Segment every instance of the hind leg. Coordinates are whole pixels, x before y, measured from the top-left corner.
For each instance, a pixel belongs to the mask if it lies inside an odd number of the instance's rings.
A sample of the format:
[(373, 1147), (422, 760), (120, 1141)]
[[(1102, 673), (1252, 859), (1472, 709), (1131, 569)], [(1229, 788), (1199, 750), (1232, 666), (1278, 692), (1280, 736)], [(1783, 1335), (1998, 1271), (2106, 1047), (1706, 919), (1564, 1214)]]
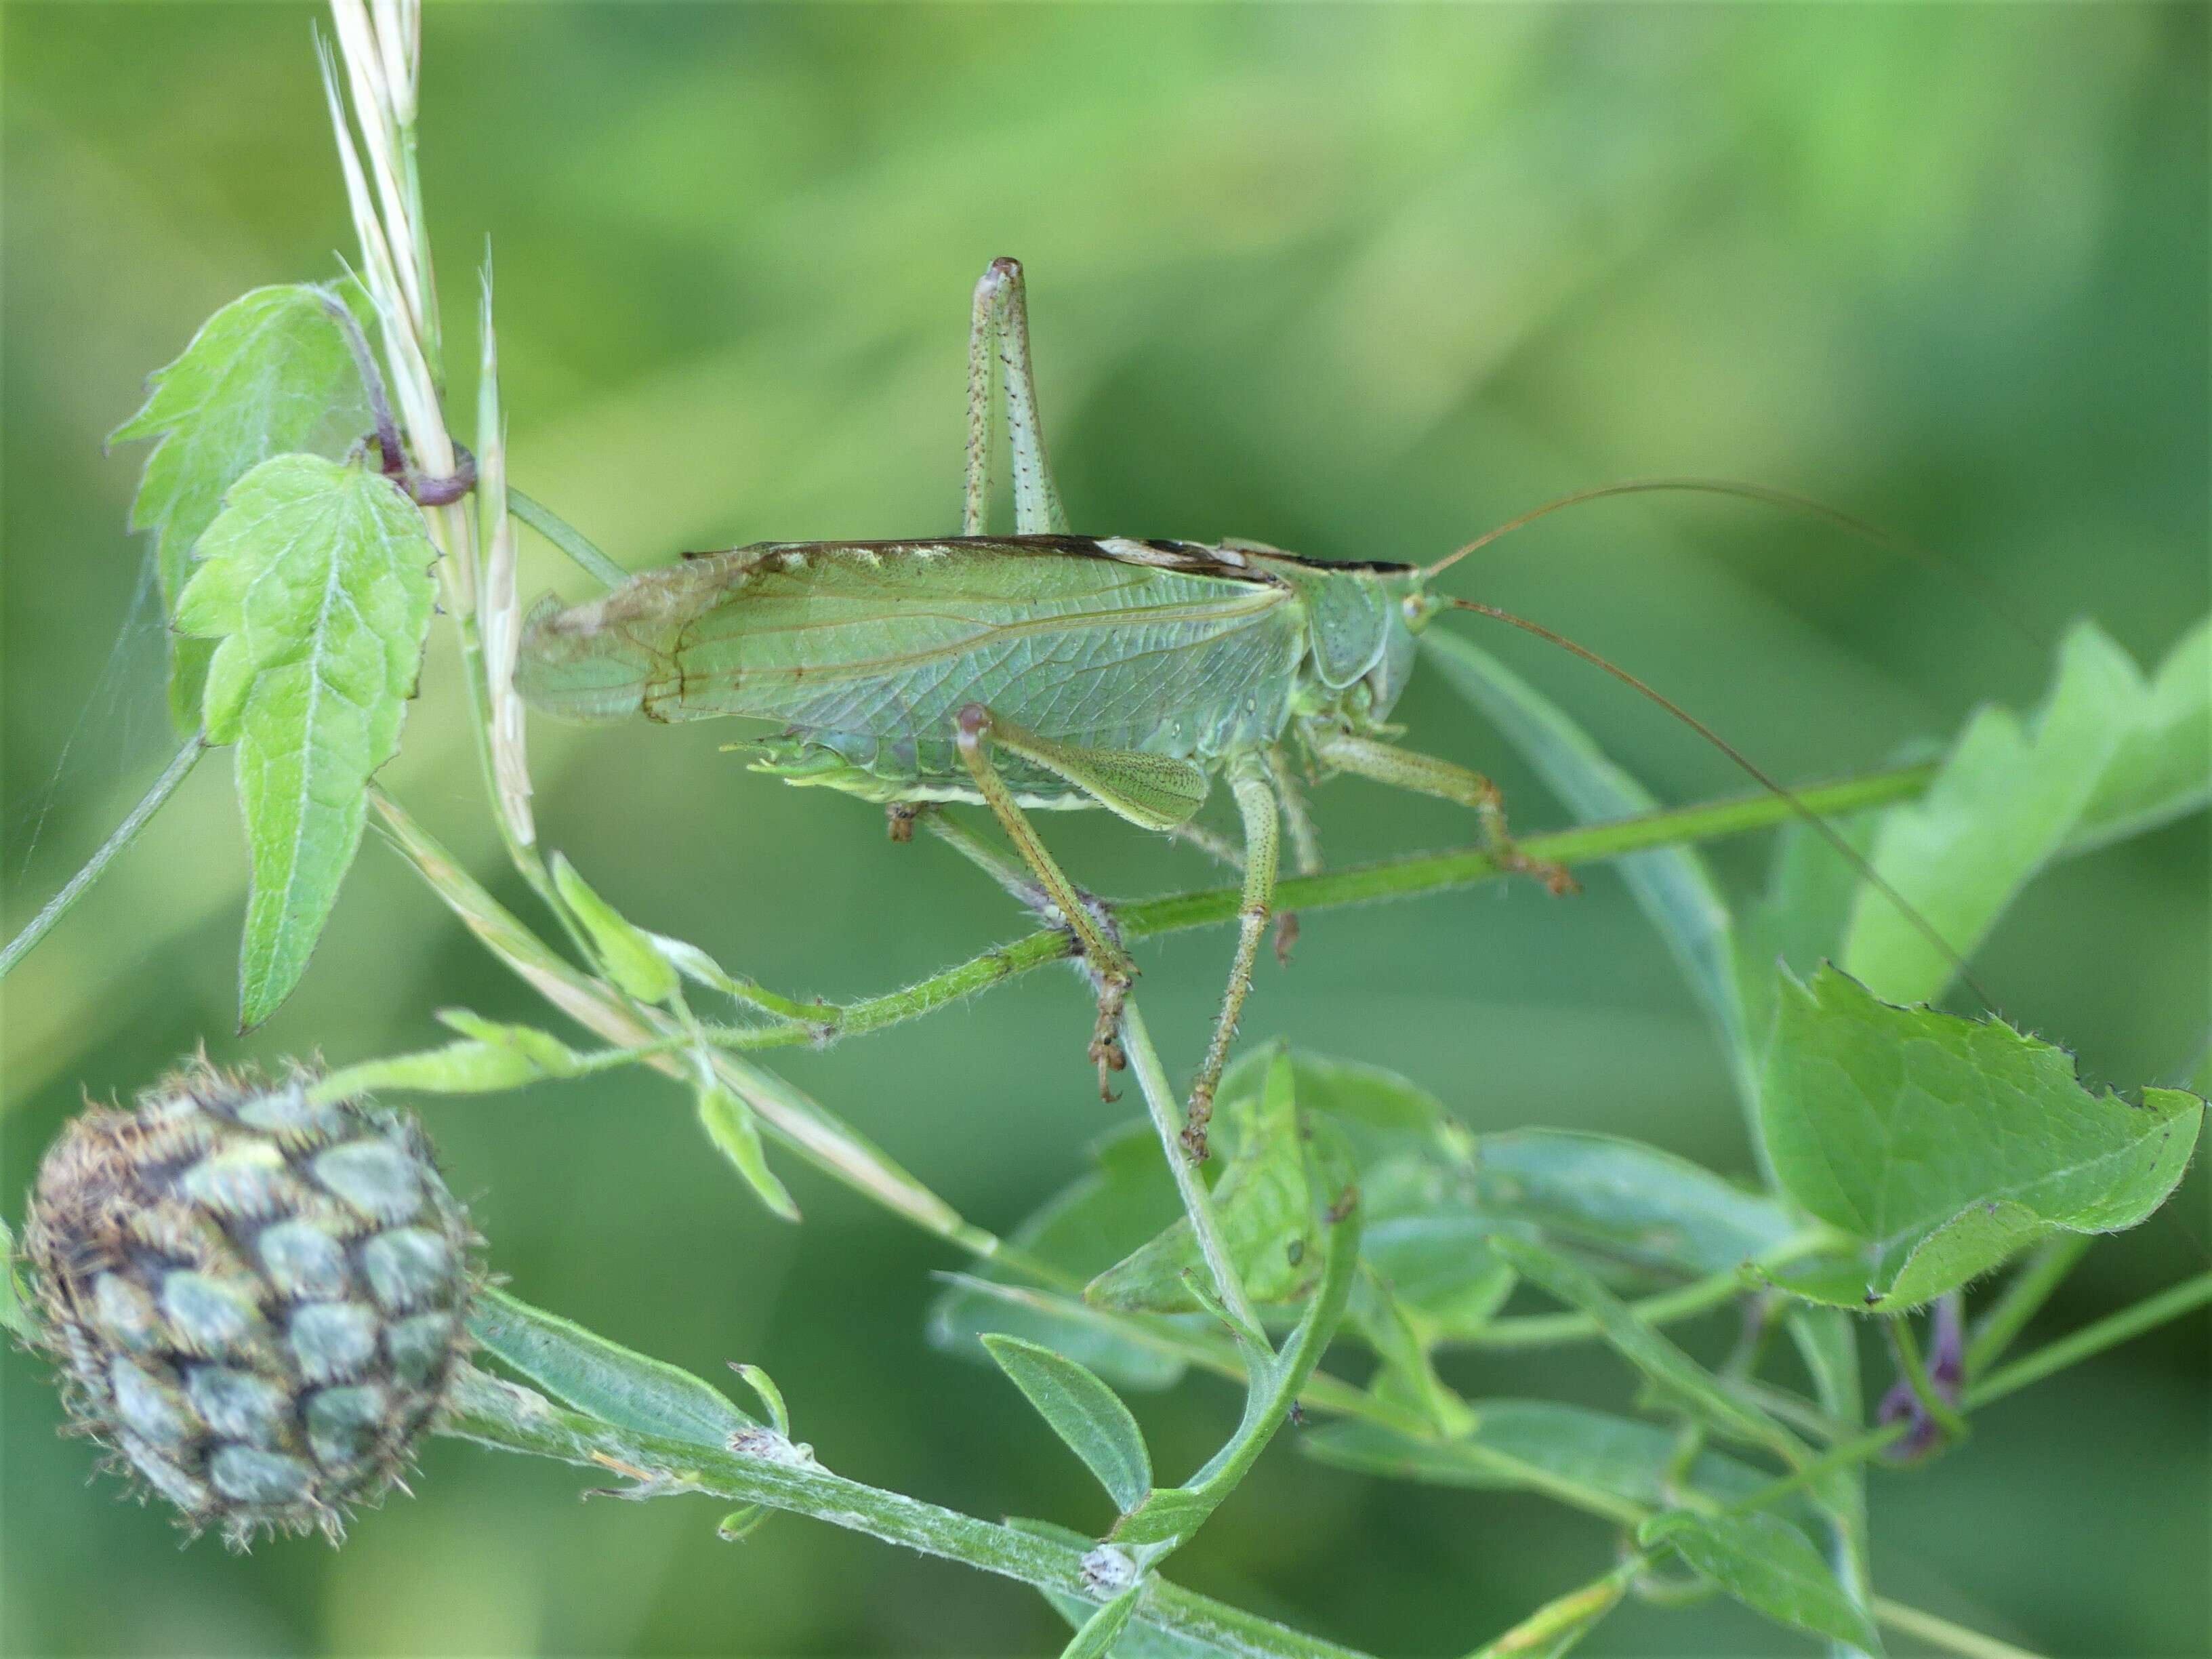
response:
[(962, 534), (974, 537), (986, 533), (996, 441), (996, 393), (1003, 383), (1012, 465), (1016, 534), (1065, 533), (1069, 526), (1044, 447), (1030, 356), (1025, 292), (1020, 264), (1011, 258), (993, 259), (974, 292), (968, 376), (968, 428)]

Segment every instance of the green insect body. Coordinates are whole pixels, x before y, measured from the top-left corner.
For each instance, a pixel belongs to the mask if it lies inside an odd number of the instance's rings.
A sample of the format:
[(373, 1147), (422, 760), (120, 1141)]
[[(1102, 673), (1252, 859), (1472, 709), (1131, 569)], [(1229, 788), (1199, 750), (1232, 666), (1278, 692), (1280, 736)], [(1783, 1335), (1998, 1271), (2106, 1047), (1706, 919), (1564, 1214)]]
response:
[[(1273, 906), (1283, 818), (1298, 868), (1316, 869), (1319, 856), (1282, 750), (1293, 737), (1313, 772), (1343, 771), (1458, 802), (1476, 812), (1492, 857), (1567, 891), (1565, 871), (1522, 857), (1510, 843), (1495, 786), (1467, 769), (1391, 745), (1386, 720), (1411, 674), (1416, 635), (1441, 605), (1425, 589), (1435, 567), (1319, 562), (1263, 546), (1070, 535), (1039, 425), (1018, 264), (994, 260), (977, 288), (970, 343), (966, 495), (961, 536), (896, 542), (766, 544), (690, 557), (573, 608), (544, 602), (526, 621), (515, 668), (516, 691), (540, 713), (586, 721), (744, 717), (782, 728), (754, 740), (755, 768), (794, 784), (830, 787), (888, 806), (896, 839), (939, 802), (981, 802), (1000, 822), (1020, 866), (932, 817), (931, 825), (1071, 933), (1099, 995), (1091, 1048), (1102, 1083), (1125, 1064), (1121, 1025), (1134, 967), (1114, 935), (1109, 915), (1066, 878), (1025, 812), (1103, 806), (1145, 828), (1199, 838), (1240, 865), (1245, 886), (1228, 988), (1186, 1109), (1185, 1144), (1203, 1158), (1206, 1118)], [(1014, 535), (986, 535), (998, 395), (1003, 390), (1013, 476)], [(1243, 828), (1241, 851), (1192, 825), (1217, 775), (1226, 778)]]
[[(735, 715), (783, 724), (783, 733), (760, 740), (755, 769), (890, 804), (983, 799), (958, 753), (955, 717), (970, 703), (1057, 746), (1092, 754), (1164, 757), (1197, 767), (1200, 789), (1231, 755), (1273, 749), (1294, 724), (1365, 732), (1377, 729), (1402, 690), (1428, 605), (1417, 567), (1324, 564), (1257, 546), (1038, 536), (866, 544), (770, 544), (697, 557), (638, 577), (605, 598), (568, 609), (542, 605), (526, 626), (517, 689), (540, 712), (576, 719), (680, 720)], [(1001, 774), (1020, 805), (1048, 811), (1116, 805), (1035, 760), (1012, 755)]]

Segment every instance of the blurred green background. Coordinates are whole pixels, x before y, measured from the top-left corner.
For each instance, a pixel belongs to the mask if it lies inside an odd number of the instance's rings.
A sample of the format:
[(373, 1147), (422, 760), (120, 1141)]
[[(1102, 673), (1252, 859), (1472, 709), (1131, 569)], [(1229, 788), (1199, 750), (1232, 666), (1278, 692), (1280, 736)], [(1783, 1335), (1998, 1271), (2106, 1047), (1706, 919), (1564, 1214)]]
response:
[[(2149, 658), (2207, 608), (2207, 28), (2202, 7), (453, 7), (431, 9), (422, 95), (425, 185), (455, 360), (472, 359), (473, 265), (493, 246), (514, 476), (635, 567), (746, 539), (932, 533), (956, 523), (968, 287), (993, 254), (1028, 263), (1048, 428), (1079, 529), (1206, 538), (1237, 533), (1327, 556), (1427, 557), (1559, 491), (1633, 474), (1711, 471), (1811, 491), (1945, 550), (1997, 580), (2039, 635), (2024, 641), (1958, 583), (1816, 524), (1715, 501), (1639, 498), (1563, 514), (1462, 566), (1457, 583), (1607, 650), (1790, 778), (1844, 774), (1953, 732), (1978, 699), (2036, 696), (2058, 625), (2085, 612)], [(9, 4), (5, 36), (5, 923), (14, 928), (105, 834), (166, 755), (158, 623), (125, 514), (140, 459), (100, 445), (205, 314), (250, 285), (326, 276), (350, 242), (302, 7)], [(789, 1519), (732, 1548), (704, 1503), (578, 1505), (576, 1474), (441, 1443), (409, 1501), (364, 1517), (343, 1554), (294, 1541), (234, 1559), (94, 1486), (32, 1362), (6, 1354), (0, 1640), (19, 1654), (1042, 1653), (1060, 1627), (1022, 1588)], [(930, 1272), (957, 1260), (784, 1158), (806, 1224), (765, 1219), (657, 1081), (615, 1077), (427, 1109), (449, 1165), (520, 1294), (708, 1375), (738, 1356), (769, 1366), (832, 1468), (961, 1508), (1101, 1526), (1102, 1504), (1004, 1382), (923, 1343)], [(1740, 1173), (1751, 1160), (1715, 1042), (1615, 879), (1564, 903), (1523, 885), (1310, 919), (1294, 968), (1265, 966), (1245, 1030), (1394, 1066), (1438, 1091), (1479, 1130), (1538, 1122), (1633, 1133)], [(78, 1091), (131, 1091), (181, 1051), (352, 1059), (430, 1042), (434, 1006), (542, 1017), (384, 848), (368, 845), (301, 994), (250, 1040), (232, 1037), (243, 866), (227, 763), (219, 756), (5, 993), (5, 1186), (9, 1212)], [(1874, 1476), (1875, 1562), (1886, 1591), (2027, 1644), (2084, 1656), (2206, 1650), (2207, 1349), (2203, 1323), (2170, 1328), (1989, 1412), (1971, 1444), (1929, 1469)], [(540, 824), (627, 910), (781, 987), (842, 996), (890, 987), (1024, 927), (997, 894), (939, 846), (889, 847), (874, 811), (744, 775), (710, 727), (534, 733)], [(1389, 1486), (1311, 1466), (1283, 1444), (1176, 1566), (1191, 1584), (1387, 1654), (1458, 1652), (1609, 1559), (1602, 1528), (1530, 1498)], [(1080, 1169), (1083, 1145), (1116, 1117), (1088, 1085), (1082, 995), (1057, 973), (787, 1069), (979, 1222), (1005, 1230)], [(2089, 1075), (2127, 1086), (2177, 1075), (2206, 1036), (2208, 857), (2203, 818), (2062, 867), (2030, 891), (1985, 952), (1983, 975), (2015, 1022), (2078, 1048)], [(1488, 638), (1671, 800), (1735, 791), (1725, 766), (1608, 681), (1515, 636)], [(499, 871), (441, 633), (389, 784), (483, 874)], [(2047, 1318), (2057, 1329), (2205, 1263), (2203, 1176), (2153, 1224), (2097, 1249)], [(1049, 825), (1079, 879), (1130, 895), (1213, 881), (1194, 857), (1090, 814)], [(1466, 840), (1452, 811), (1344, 781), (1319, 799), (1325, 844), (1347, 860)], [(1591, 1653), (1768, 1654), (1788, 1638), (1716, 1604), (1619, 1613)], [(1195, 1054), (1227, 947), (1217, 933), (1147, 950), (1146, 1001), (1170, 1059)], [(1499, 775), (1525, 827), (1561, 816), (1490, 734), (1426, 684), (1403, 709), (1419, 742)], [(1458, 1362), (1468, 1389), (1625, 1401), (1617, 1365), (1580, 1352)], [(1136, 1405), (1165, 1468), (1200, 1458), (1234, 1417), (1227, 1388), (1199, 1380)], [(1715, 849), (1735, 891), (1760, 879), (1764, 846)], [(526, 587), (588, 585), (532, 544)]]

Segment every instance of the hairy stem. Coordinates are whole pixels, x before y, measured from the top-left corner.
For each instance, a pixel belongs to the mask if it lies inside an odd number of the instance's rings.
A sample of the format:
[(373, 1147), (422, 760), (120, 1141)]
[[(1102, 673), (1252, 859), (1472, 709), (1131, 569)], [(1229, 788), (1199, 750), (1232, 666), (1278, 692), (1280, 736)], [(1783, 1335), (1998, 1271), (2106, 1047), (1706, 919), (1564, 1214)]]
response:
[[(531, 1391), (473, 1372), (465, 1376), (445, 1432), (496, 1448), (539, 1455), (629, 1477), (639, 1483), (633, 1497), (697, 1493), (798, 1513), (1097, 1605), (1112, 1598), (1085, 1580), (1082, 1549), (1011, 1526), (990, 1522), (836, 1475), (801, 1456), (754, 1455), (623, 1431), (555, 1407)], [(1134, 1612), (1135, 1623), (1249, 1659), (1358, 1659), (1357, 1653), (1155, 1579)]]
[[(1073, 954), (1073, 942), (1064, 931), (1052, 928), (1000, 945), (899, 990), (846, 1004), (811, 1005), (808, 1022), (761, 1027), (708, 1027), (708, 1035), (718, 1045), (746, 1050), (800, 1045), (873, 1031), (926, 1013)], [(1599, 824), (1522, 837), (1516, 844), (1523, 854), (1571, 866), (1771, 827), (1796, 817), (1797, 807), (1771, 796), (1738, 797)], [(1279, 908), (1301, 912), (1435, 893), (1500, 878), (1504, 873), (1488, 854), (1462, 850), (1419, 855), (1282, 881), (1276, 890)], [(1222, 887), (1114, 905), (1115, 924), (1124, 942), (1233, 921), (1242, 899), (1241, 888)], [(1925, 789), (1935, 769), (1917, 765), (1800, 790), (1796, 799), (1815, 812), (1832, 815), (1913, 798)]]

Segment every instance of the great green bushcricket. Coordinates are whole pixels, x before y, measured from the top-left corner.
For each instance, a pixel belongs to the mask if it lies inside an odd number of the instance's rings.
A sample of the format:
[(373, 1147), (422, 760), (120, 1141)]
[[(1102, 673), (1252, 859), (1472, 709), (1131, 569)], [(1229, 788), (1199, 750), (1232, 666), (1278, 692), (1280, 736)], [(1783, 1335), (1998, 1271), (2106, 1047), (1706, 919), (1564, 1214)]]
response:
[[(1103, 807), (1143, 828), (1197, 838), (1243, 869), (1238, 935), (1222, 1004), (1186, 1107), (1185, 1146), (1202, 1158), (1207, 1119), (1273, 907), (1282, 823), (1302, 872), (1319, 860), (1291, 763), (1295, 751), (1310, 775), (1346, 772), (1470, 807), (1492, 859), (1563, 894), (1575, 886), (1565, 868), (1525, 858), (1514, 846), (1496, 785), (1474, 770), (1395, 744), (1389, 717), (1413, 670), (1415, 636), (1449, 604), (1511, 621), (1589, 658), (1687, 720), (1642, 683), (1547, 631), (1488, 606), (1431, 594), (1429, 582), (1479, 542), (1428, 565), (1318, 561), (1243, 540), (1210, 544), (1072, 535), (1048, 458), (1038, 412), (1021, 267), (994, 259), (975, 288), (969, 347), (964, 507), (960, 536), (901, 541), (761, 544), (685, 557), (572, 608), (543, 600), (525, 626), (514, 683), (524, 700), (542, 713), (586, 721), (748, 717), (784, 726), (751, 744), (753, 769), (884, 803), (901, 841), (917, 815), (958, 800), (987, 805), (1018, 853), (1027, 877), (964, 831), (945, 836), (1072, 932), (1099, 996), (1091, 1050), (1103, 1087), (1124, 1062), (1117, 1027), (1135, 967), (1113, 933), (1110, 915), (1072, 882), (1038, 836), (1030, 811)], [(986, 534), (1002, 393), (1012, 461), (1014, 534)], [(1241, 851), (1193, 827), (1216, 773), (1224, 775), (1242, 821)]]

